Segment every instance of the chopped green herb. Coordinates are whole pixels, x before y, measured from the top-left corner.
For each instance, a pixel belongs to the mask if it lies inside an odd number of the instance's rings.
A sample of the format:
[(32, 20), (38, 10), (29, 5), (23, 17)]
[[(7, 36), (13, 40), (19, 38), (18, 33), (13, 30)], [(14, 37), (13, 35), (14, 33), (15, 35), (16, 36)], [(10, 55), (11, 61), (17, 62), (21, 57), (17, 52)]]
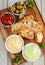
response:
[(13, 62), (21, 63), (22, 62), (21, 59), (20, 59), (18, 54), (16, 54), (16, 57), (12, 59), (12, 63)]
[(45, 44), (43, 43), (39, 43), (40, 48), (45, 48)]
[(33, 8), (34, 4), (34, 2), (27, 0), (26, 2), (26, 6)]

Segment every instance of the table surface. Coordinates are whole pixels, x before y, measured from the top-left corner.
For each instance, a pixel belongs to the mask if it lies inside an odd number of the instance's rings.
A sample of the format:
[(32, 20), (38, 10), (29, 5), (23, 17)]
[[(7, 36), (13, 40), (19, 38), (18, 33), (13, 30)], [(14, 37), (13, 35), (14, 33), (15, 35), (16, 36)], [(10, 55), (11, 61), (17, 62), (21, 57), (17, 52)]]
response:
[[(11, 63), (9, 57), (7, 55), (5, 48), (3, 39), (1, 35), (1, 32), (0, 35), (0, 64), (3, 65), (11, 65)], [(44, 1), (40, 0), (42, 1), (36, 0), (35, 0), (37, 4), (42, 15), (44, 20), (45, 20), (45, 16), (44, 13), (45, 15), (45, 10), (43, 9), (45, 6), (45, 2), (44, 4), (45, 0)], [(33, 63), (29, 63), (29, 62), (22, 64), (25, 65), (45, 65), (45, 56), (42, 57), (37, 61)], [(42, 3), (42, 4), (41, 5), (41, 3)], [(43, 7), (43, 8), (42, 9), (42, 7)], [(3, 62), (2, 63), (2, 61), (3, 61)]]

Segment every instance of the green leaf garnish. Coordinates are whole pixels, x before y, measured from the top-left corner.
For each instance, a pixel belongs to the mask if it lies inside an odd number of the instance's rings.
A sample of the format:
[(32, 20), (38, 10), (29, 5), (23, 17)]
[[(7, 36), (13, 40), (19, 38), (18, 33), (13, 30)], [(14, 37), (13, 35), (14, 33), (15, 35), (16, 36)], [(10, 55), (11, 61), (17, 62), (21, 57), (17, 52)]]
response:
[(40, 48), (45, 48), (45, 44), (43, 43), (39, 43)]
[(34, 6), (34, 2), (27, 0), (26, 2), (26, 6), (33, 8)]
[(13, 64), (14, 62), (21, 63), (22, 62), (21, 59), (20, 59), (18, 54), (16, 54), (16, 57), (12, 59)]

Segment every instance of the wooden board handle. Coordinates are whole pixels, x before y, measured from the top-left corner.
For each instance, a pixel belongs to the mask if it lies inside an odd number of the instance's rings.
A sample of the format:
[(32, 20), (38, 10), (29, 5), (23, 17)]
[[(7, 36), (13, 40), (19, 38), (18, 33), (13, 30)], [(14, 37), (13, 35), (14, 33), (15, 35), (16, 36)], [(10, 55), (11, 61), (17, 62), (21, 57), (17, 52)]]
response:
[(5, 28), (0, 25), (0, 30), (4, 40), (5, 41), (8, 35), (7, 30), (3, 29)]

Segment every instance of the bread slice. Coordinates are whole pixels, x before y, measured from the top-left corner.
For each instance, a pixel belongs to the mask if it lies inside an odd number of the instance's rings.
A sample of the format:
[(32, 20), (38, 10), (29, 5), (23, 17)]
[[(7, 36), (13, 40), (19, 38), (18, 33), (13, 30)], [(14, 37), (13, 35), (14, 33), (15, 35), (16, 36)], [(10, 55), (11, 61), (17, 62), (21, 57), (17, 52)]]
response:
[(43, 36), (42, 32), (37, 32), (35, 35), (35, 40), (39, 43), (41, 43), (43, 39)]
[(21, 30), (19, 29), (25, 28), (25, 25), (23, 23), (19, 22), (17, 23), (15, 23), (11, 28), (12, 33), (16, 34)]
[[(43, 26), (42, 23), (36, 21), (34, 21), (34, 17), (30, 15), (30, 16), (26, 16), (21, 20), (18, 23), (16, 23), (11, 27), (11, 30), (13, 34), (19, 34), (21, 36), (29, 39), (34, 39), (34, 33), (35, 33), (35, 37), (38, 42), (41, 42), (42, 41), (42, 39), (39, 40), (40, 37), (42, 37), (43, 39), (42, 30), (43, 30)], [(39, 35), (39, 38), (38, 35)], [(39, 32), (37, 33), (37, 32)], [(40, 34), (40, 35), (39, 35)]]
[(19, 35), (25, 38), (32, 39), (34, 39), (34, 33), (28, 29), (23, 28), (23, 30), (22, 28), (19, 32)]

